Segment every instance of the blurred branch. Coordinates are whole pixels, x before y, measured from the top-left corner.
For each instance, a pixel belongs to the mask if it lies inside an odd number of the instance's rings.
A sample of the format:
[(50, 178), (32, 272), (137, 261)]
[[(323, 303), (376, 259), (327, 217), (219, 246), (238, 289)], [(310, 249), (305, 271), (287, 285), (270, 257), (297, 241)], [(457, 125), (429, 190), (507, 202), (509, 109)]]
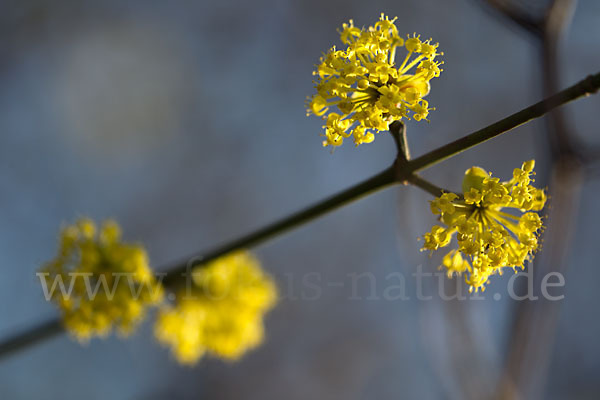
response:
[[(554, 92), (559, 85), (560, 73), (559, 69), (558, 46), (571, 21), (576, 4), (576, 0), (556, 0), (551, 3), (546, 14), (543, 35), (541, 39), (541, 56), (540, 63), (542, 67), (544, 95)], [(566, 115), (562, 110), (553, 112), (548, 115), (549, 133), (548, 137), (551, 145), (552, 154), (554, 161), (565, 156), (581, 159), (585, 150), (581, 147), (572, 131), (572, 124), (568, 124)]]
[(493, 15), (499, 15), (507, 19), (518, 26), (519, 28), (523, 29), (535, 37), (541, 37), (543, 34), (543, 19), (537, 18), (528, 13), (524, 12), (517, 6), (512, 3), (507, 3), (506, 1), (498, 0), (484, 0), (494, 11)]
[(58, 335), (58, 334), (63, 332), (62, 322), (58, 317), (39, 324), (27, 330), (18, 333), (6, 339), (0, 343), (0, 357), (6, 357), (22, 349), (36, 344), (40, 342)]
[[(398, 148), (398, 153), (393, 165), (376, 175), (319, 203), (247, 235), (234, 240), (203, 254), (189, 257), (167, 269), (167, 275), (163, 281), (164, 286), (171, 289), (184, 284), (192, 268), (203, 265), (232, 251), (257, 245), (274, 237), (311, 221), (346, 204), (394, 184), (403, 184), (410, 183), (436, 196), (442, 193), (442, 189), (416, 175), (415, 172), (428, 168), (479, 144), (509, 131), (531, 120), (542, 116), (549, 111), (574, 100), (597, 92), (600, 88), (600, 73), (589, 76), (576, 84), (512, 115), (419, 157), (411, 160), (403, 124), (394, 124), (390, 127)], [(0, 343), (0, 358), (62, 332), (59, 320), (54, 320), (20, 333)]]
[[(550, 362), (559, 312), (560, 302), (553, 302), (538, 293), (533, 294), (540, 298), (535, 301), (519, 301), (513, 321), (512, 333), (509, 338), (508, 351), (502, 376), (498, 391), (498, 399), (533, 399), (541, 397), (539, 392), (546, 374)], [(553, 166), (551, 185), (553, 189), (551, 193), (553, 206), (550, 211), (548, 227), (544, 235), (544, 247), (548, 251), (542, 251), (532, 271), (535, 291), (540, 288), (543, 277), (550, 271), (564, 273), (568, 266), (567, 257), (574, 233), (579, 201), (584, 175), (579, 163), (573, 164), (571, 159), (562, 159)], [(531, 263), (527, 268), (532, 268)]]
[[(566, 259), (574, 232), (579, 200), (584, 180), (590, 169), (589, 164), (598, 160), (600, 153), (597, 149), (590, 149), (580, 143), (563, 110), (556, 109), (547, 115), (547, 138), (550, 144), (552, 208), (547, 231), (544, 235), (546, 252), (542, 253), (534, 271), (534, 287), (539, 288), (546, 271), (563, 272), (567, 269)], [(502, 378), (499, 383), (498, 399), (534, 398), (539, 396), (541, 384), (548, 369), (558, 317), (559, 305), (542, 298), (536, 302), (522, 301), (517, 305)], [(491, 5), (505, 18), (511, 21), (533, 36), (540, 48), (540, 61), (542, 73), (544, 95), (555, 92), (559, 85), (559, 44), (570, 24), (576, 5), (576, 0), (552, 0), (541, 18), (535, 17), (516, 6), (499, 0), (487, 0), (487, 4)]]

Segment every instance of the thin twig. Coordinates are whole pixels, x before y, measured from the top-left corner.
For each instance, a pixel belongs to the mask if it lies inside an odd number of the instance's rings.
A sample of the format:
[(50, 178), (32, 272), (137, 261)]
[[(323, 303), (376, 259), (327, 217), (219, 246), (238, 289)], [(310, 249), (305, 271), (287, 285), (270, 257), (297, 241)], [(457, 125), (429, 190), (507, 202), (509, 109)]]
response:
[[(170, 289), (174, 289), (183, 284), (192, 268), (204, 264), (221, 256), (237, 249), (250, 247), (267, 240), (292, 228), (308, 222), (324, 214), (376, 191), (380, 190), (396, 182), (394, 168), (390, 167), (378, 174), (317, 204), (280, 221), (205, 253), (203, 257), (191, 257), (171, 267), (168, 274), (162, 282), (163, 286)], [(57, 318), (20, 332), (0, 342), (0, 358), (8, 356), (20, 350), (50, 338), (64, 331), (61, 320)]]
[[(413, 173), (427, 168), (514, 128), (542, 115), (552, 109), (584, 96), (597, 92), (600, 87), (600, 73), (597, 73), (562, 91), (546, 99), (491, 125), (412, 160), (408, 159), (408, 147), (405, 140), (404, 132), (399, 138), (400, 151), (393, 165), (371, 178), (306, 209), (231, 242), (225, 244), (199, 256), (191, 256), (167, 269), (168, 274), (163, 281), (164, 286), (171, 289), (182, 285), (187, 279), (192, 268), (206, 263), (232, 251), (257, 245), (277, 235), (309, 222), (324, 214), (369, 194), (394, 184), (410, 182), (434, 195), (439, 195), (443, 190), (417, 176)], [(62, 331), (59, 320), (54, 320), (49, 323), (22, 332), (0, 343), (0, 358), (50, 337)], [(18, 339), (21, 335), (26, 340)]]
[(342, 192), (290, 216), (231, 242), (225, 244), (199, 256), (193, 256), (185, 259), (169, 269), (163, 283), (167, 287), (175, 285), (189, 274), (192, 267), (207, 263), (235, 250), (254, 246), (291, 229), (309, 222), (328, 212), (332, 211), (346, 204), (357, 200), (369, 194), (380, 190), (396, 182), (396, 176), (394, 168), (390, 167), (373, 177)]
[(426, 180), (415, 174), (413, 174), (408, 180), (409, 183), (422, 189), (427, 192), (436, 197), (440, 197), (444, 193), (451, 193), (451, 191), (443, 189)]
[(448, 144), (410, 161), (409, 160), (410, 172), (416, 172), (430, 167), (477, 145), (511, 130), (534, 119), (542, 116), (549, 111), (555, 108), (581, 97), (596, 93), (600, 88), (600, 72), (586, 78), (572, 86), (562, 91), (495, 123)]
[(586, 78), (566, 89), (491, 125), (412, 160), (405, 161), (408, 153), (408, 148), (403, 130), (396, 141), (400, 150), (394, 165), (374, 177), (343, 192), (291, 216), (248, 235), (233, 241), (202, 255), (189, 257), (170, 268), (164, 282), (168, 286), (172, 285), (174, 280), (183, 281), (193, 266), (206, 263), (232, 251), (242, 248), (253, 246), (281, 233), (310, 221), (325, 213), (366, 195), (367, 194), (395, 183), (403, 183), (412, 179), (415, 172), (425, 169), (499, 135), (509, 131), (531, 120), (542, 116), (547, 112), (555, 108), (577, 99), (597, 92), (600, 88), (600, 72)]

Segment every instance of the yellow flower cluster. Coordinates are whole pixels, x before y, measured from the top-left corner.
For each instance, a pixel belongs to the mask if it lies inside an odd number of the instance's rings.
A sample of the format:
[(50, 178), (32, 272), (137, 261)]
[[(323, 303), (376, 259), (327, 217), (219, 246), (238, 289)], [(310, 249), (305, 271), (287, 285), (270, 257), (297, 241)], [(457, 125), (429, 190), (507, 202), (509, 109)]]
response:
[(206, 353), (230, 360), (239, 359), (246, 351), (259, 345), (263, 339), (263, 315), (275, 304), (277, 295), (274, 282), (263, 272), (257, 259), (245, 250), (229, 254), (196, 269), (193, 274), (193, 284), (191, 292), (179, 291), (177, 298), (177, 303), (174, 307), (165, 306), (159, 313), (155, 328), (155, 335), (160, 342), (170, 346), (177, 360), (184, 364), (194, 364)]
[[(466, 272), (465, 280), (470, 286), (470, 291), (484, 290), (490, 276), (497, 273), (501, 275), (503, 267), (524, 268), (524, 261), (533, 259), (533, 254), (538, 248), (538, 237), (542, 227), (542, 220), (536, 212), (543, 208), (546, 200), (544, 191), (531, 186), (534, 164), (534, 160), (524, 162), (521, 168), (514, 169), (512, 179), (506, 182), (501, 182), (479, 167), (473, 167), (466, 171), (463, 183), (463, 197), (450, 193), (445, 193), (431, 202), (431, 211), (435, 214), (439, 214), (441, 220), (446, 226), (434, 225), (430, 232), (425, 234), (423, 250), (434, 250), (448, 246), (455, 233), (458, 243), (458, 250), (451, 250), (443, 259), (449, 278), (454, 273), (459, 274)], [(505, 208), (512, 209), (513, 213), (505, 212)]]
[(106, 221), (98, 233), (94, 222), (86, 218), (82, 218), (72, 225), (66, 226), (61, 232), (58, 256), (43, 267), (42, 272), (45, 279), (46, 287), (55, 288), (52, 294), (52, 299), (62, 311), (64, 325), (68, 332), (82, 342), (87, 342), (92, 336), (107, 336), (114, 327), (123, 335), (129, 334), (143, 318), (147, 307), (159, 303), (163, 296), (162, 286), (156, 281), (148, 264), (146, 252), (141, 246), (120, 243), (120, 228), (113, 220)]
[[(344, 24), (340, 36), (341, 41), (347, 46), (345, 50), (339, 50), (334, 46), (320, 59), (320, 63), (313, 75), (318, 75), (319, 79), (316, 83), (317, 94), (309, 100), (307, 115), (311, 113), (321, 117), (326, 121), (324, 146), (340, 146), (344, 138), (353, 137), (355, 145), (373, 142), (375, 132), (386, 130), (391, 122), (412, 116), (417, 121), (425, 119), (431, 109), (424, 98), (430, 91), (429, 80), (440, 75), (440, 62), (436, 62), (438, 44), (432, 44), (431, 39), (423, 41), (416, 35), (401, 38), (394, 23), (396, 18), (391, 20), (382, 14), (380, 19), (374, 26), (367, 29), (360, 29), (354, 26), (351, 19), (348, 24)], [(396, 67), (395, 58), (396, 50), (402, 46), (408, 51), (401, 64)], [(336, 106), (340, 113), (332, 112), (325, 116), (331, 106)]]

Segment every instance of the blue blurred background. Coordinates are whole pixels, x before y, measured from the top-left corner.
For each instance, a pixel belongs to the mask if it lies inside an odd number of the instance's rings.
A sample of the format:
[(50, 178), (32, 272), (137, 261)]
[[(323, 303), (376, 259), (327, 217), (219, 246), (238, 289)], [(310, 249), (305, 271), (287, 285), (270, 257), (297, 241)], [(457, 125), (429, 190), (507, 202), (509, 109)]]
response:
[[(239, 236), (360, 181), (387, 167), (396, 154), (391, 138), (383, 136), (356, 149), (349, 142), (332, 153), (320, 146), (321, 120), (305, 115), (304, 99), (313, 92), (311, 70), (321, 54), (338, 41), (337, 29), (351, 17), (358, 26), (374, 24), (381, 12), (397, 17), (399, 31), (435, 38), (444, 54), (444, 74), (432, 82), (430, 123), (408, 123), (410, 151), (416, 156), (497, 120), (542, 98), (536, 45), (522, 33), (493, 16), (474, 0), (366, 1), (219, 0), (193, 2), (5, 0), (0, 20), (0, 338), (57, 314), (52, 304), (45, 303), (35, 271), (56, 252), (58, 227), (85, 214), (99, 220), (113, 216), (121, 223), (127, 239), (144, 243), (156, 267)], [(438, 295), (430, 301), (417, 301), (412, 274), (418, 266), (433, 273), (440, 259), (420, 252), (417, 238), (433, 224), (425, 192), (400, 186), (375, 194), (257, 248), (257, 254), (279, 284), (283, 299), (267, 319), (266, 343), (235, 364), (207, 358), (193, 368), (179, 366), (152, 338), (152, 324), (146, 323), (131, 340), (95, 340), (83, 347), (63, 335), (0, 362), (0, 391), (2, 399), (172, 399), (205, 398), (286, 399), (461, 398), (460, 382), (453, 378), (456, 369), (477, 365), (461, 342), (448, 341), (447, 311)], [(600, 188), (597, 180), (585, 183), (544, 398), (596, 399), (600, 394), (600, 333), (596, 231), (600, 220), (596, 201)], [(536, 121), (426, 171), (424, 176), (441, 185), (458, 191), (464, 169), (477, 164), (504, 178), (525, 159), (537, 158), (540, 180), (544, 182), (546, 143), (540, 139), (545, 124)], [(494, 279), (484, 300), (461, 302), (474, 335), (463, 338), (486, 364), (498, 367), (505, 355), (513, 301), (492, 299), (493, 292), (505, 294), (508, 276)], [(561, 50), (562, 88), (599, 69), (600, 1), (581, 0)], [(374, 273), (379, 296), (390, 282), (385, 278), (396, 271), (405, 275), (409, 300), (355, 299), (347, 276), (364, 271)], [(593, 96), (565, 108), (585, 143), (600, 145), (597, 121), (600, 99)], [(302, 281), (310, 273), (318, 272), (320, 293), (315, 297)], [(341, 288), (330, 282), (347, 282)]]

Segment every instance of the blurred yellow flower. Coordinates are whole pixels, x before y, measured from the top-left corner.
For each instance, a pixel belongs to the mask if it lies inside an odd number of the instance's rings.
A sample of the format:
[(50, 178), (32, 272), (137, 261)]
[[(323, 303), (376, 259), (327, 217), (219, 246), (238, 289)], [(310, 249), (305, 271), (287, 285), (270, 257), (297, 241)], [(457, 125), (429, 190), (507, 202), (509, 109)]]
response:
[(194, 364), (206, 353), (228, 360), (238, 360), (246, 351), (258, 346), (263, 341), (263, 315), (275, 305), (277, 294), (276, 287), (271, 278), (262, 271), (259, 261), (247, 251), (238, 251), (222, 257), (194, 270), (192, 291), (188, 293), (183, 289), (178, 292), (176, 304), (172, 306), (165, 306), (160, 310), (155, 327), (155, 335), (159, 341), (171, 348), (178, 361), (184, 364)]
[[(353, 137), (355, 145), (373, 142), (375, 132), (386, 130), (391, 122), (412, 116), (417, 121), (427, 118), (430, 108), (427, 101), (423, 99), (429, 92), (431, 79), (440, 75), (440, 62), (436, 62), (438, 43), (432, 44), (430, 39), (423, 41), (416, 35), (401, 38), (394, 23), (396, 18), (391, 20), (383, 14), (378, 22), (367, 29), (354, 27), (352, 19), (344, 25), (339, 37), (347, 49), (339, 50), (334, 46), (320, 59), (320, 63), (313, 75), (319, 75), (316, 84), (317, 94), (310, 98), (308, 104), (308, 112), (321, 117), (326, 121), (323, 146), (340, 146), (344, 138)], [(395, 61), (396, 49), (405, 47), (407, 54), (398, 67)], [(328, 112), (332, 106), (336, 106), (339, 112)]]
[[(425, 234), (423, 250), (435, 250), (449, 245), (455, 233), (458, 243), (458, 250), (451, 250), (441, 261), (449, 276), (466, 272), (465, 280), (470, 286), (470, 291), (484, 290), (489, 277), (496, 273), (502, 274), (502, 267), (524, 268), (524, 261), (533, 259), (533, 254), (538, 248), (538, 236), (543, 227), (541, 218), (535, 211), (540, 211), (544, 206), (546, 199), (545, 192), (530, 185), (535, 162), (532, 160), (524, 163), (521, 168), (514, 169), (512, 179), (506, 182), (501, 182), (479, 167), (473, 167), (466, 171), (462, 188), (464, 194), (462, 198), (453, 193), (446, 193), (430, 202), (432, 213), (440, 215), (440, 220), (445, 226), (435, 225), (430, 232)], [(505, 212), (505, 208), (512, 209), (513, 213)]]
[(58, 255), (51, 261), (45, 264), (41, 271), (44, 280), (44, 292), (51, 288), (51, 298), (59, 307), (63, 315), (63, 322), (66, 330), (81, 342), (86, 342), (93, 336), (107, 336), (115, 327), (122, 336), (131, 333), (144, 316), (147, 307), (159, 303), (163, 296), (162, 286), (156, 281), (150, 268), (145, 250), (141, 246), (120, 243), (120, 227), (112, 220), (105, 221), (98, 233), (93, 221), (84, 217), (75, 223), (62, 229)]

